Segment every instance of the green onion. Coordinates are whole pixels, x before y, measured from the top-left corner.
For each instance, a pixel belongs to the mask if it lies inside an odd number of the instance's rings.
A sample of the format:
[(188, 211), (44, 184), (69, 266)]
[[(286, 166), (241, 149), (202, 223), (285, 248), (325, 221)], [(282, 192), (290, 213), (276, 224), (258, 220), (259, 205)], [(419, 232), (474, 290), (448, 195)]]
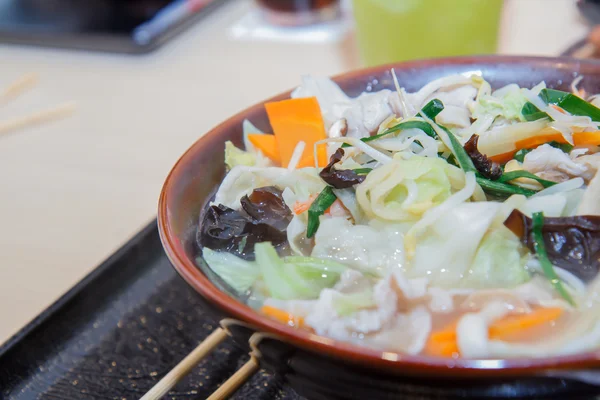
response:
[[(472, 171), (473, 172), (477, 172), (477, 171), (470, 157), (464, 148), (460, 143), (453, 133), (449, 131), (446, 127), (438, 124), (438, 126), (446, 132), (449, 138), (451, 145), (451, 150), (459, 166), (466, 172)], [(432, 108), (426, 106), (422, 109), (421, 113), (433, 121), (437, 114), (428, 113)], [(436, 111), (440, 108), (440, 104), (443, 109), (443, 105), (440, 100), (434, 99), (428, 105), (435, 102), (437, 105), (435, 109)]]
[(557, 148), (561, 150), (565, 153), (570, 153), (574, 146), (567, 143), (561, 143), (554, 141), (547, 143), (551, 146), (555, 148)]
[(555, 185), (557, 182), (545, 180), (527, 171), (521, 170), (517, 170), (519, 171), (515, 171), (504, 173), (502, 175), (498, 180), (498, 182), (508, 182), (520, 178), (527, 178), (532, 179), (538, 182), (545, 188)]
[(518, 151), (517, 151), (514, 156), (514, 159), (522, 163), (524, 162), (524, 157), (525, 159), (526, 154), (530, 153), (533, 149), (522, 149)]
[(367, 174), (372, 171), (372, 168), (358, 168), (356, 169), (352, 170), (358, 174)]
[(337, 198), (333, 191), (331, 186), (327, 186), (318, 196), (313, 202), (310, 207), (308, 211), (308, 216), (307, 237), (310, 238), (315, 234), (320, 224), (319, 217), (334, 203)]
[[(422, 130), (429, 136), (436, 138), (437, 136), (435, 132), (431, 126), (427, 123), (422, 121), (405, 121), (394, 126), (386, 130), (379, 134), (361, 139), (362, 142), (368, 142), (379, 139), (390, 134), (401, 131), (409, 129), (418, 129)], [(342, 148), (352, 147), (353, 146), (345, 142), (342, 146)]]
[(421, 121), (407, 121), (398, 124), (388, 129), (380, 134), (365, 138), (361, 139), (364, 142), (369, 142), (375, 140), (390, 134), (404, 130), (411, 129), (419, 129), (425, 132), (429, 136), (436, 138), (437, 135), (431, 126), (427, 122)]
[(421, 113), (425, 114), (426, 115), (431, 119), (435, 121), (435, 117), (444, 110), (444, 106), (442, 102), (438, 99), (434, 99), (429, 102), (421, 109)]
[(570, 93), (553, 89), (544, 88), (540, 91), (539, 96), (546, 104), (557, 104), (564, 100)]
[(496, 181), (492, 181), (481, 177), (476, 177), (476, 181), (482, 188), (486, 193), (492, 194), (498, 197), (507, 197), (514, 194), (520, 194), (529, 197), (537, 193), (536, 191), (505, 183)]
[(543, 89), (540, 93), (539, 97), (547, 104), (553, 104), (558, 106), (573, 115), (590, 117), (593, 121), (600, 122), (600, 109), (588, 102), (570, 93), (551, 89)]
[(547, 254), (542, 232), (544, 221), (544, 216), (542, 212), (538, 212), (532, 214), (532, 235), (534, 251), (537, 255), (543, 271), (546, 276), (550, 281), (556, 291), (570, 304), (574, 306), (575, 304), (573, 300), (562, 284), (554, 269), (553, 265), (549, 259)]
[(451, 154), (446, 160), (448, 163), (457, 167), (459, 167), (458, 162), (457, 164), (456, 157), (453, 155), (455, 154)]
[[(437, 138), (437, 135), (434, 129), (427, 122), (421, 121), (404, 121), (386, 130), (379, 134), (361, 139), (364, 142), (368, 142), (379, 139), (390, 134), (401, 131), (411, 129), (419, 129), (426, 133), (429, 136), (433, 138)], [(433, 119), (442, 111), (444, 107), (441, 101), (437, 99), (433, 99), (423, 107), (422, 112), (426, 115), (430, 115), (434, 116), (429, 118)], [(345, 148), (353, 146), (345, 142), (341, 147)]]
[(460, 167), (466, 172), (472, 171), (473, 172), (477, 172), (472, 160), (464, 148), (460, 143), (453, 133), (446, 128), (440, 125), (439, 126), (446, 132), (448, 136), (451, 143), (453, 153)]
[[(493, 181), (480, 176), (471, 159), (464, 148), (452, 132), (442, 125), (437, 125), (446, 132), (451, 143), (452, 149), (451, 149), (457, 163), (466, 172), (472, 171), (477, 174), (476, 180), (483, 190), (490, 194), (500, 197), (506, 197), (513, 194), (521, 194), (529, 197), (536, 193), (536, 191), (509, 184), (503, 182)], [(429, 115), (425, 114), (430, 119)]]
[(534, 121), (539, 119), (546, 118), (552, 119), (547, 113), (543, 112), (532, 103), (530, 102), (526, 102), (521, 111), (521, 112), (526, 121)]

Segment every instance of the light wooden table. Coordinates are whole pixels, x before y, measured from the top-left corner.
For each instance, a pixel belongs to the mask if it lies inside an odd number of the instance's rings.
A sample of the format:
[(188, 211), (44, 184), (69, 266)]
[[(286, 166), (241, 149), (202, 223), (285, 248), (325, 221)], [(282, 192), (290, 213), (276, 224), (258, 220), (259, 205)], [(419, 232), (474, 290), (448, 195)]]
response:
[[(1, 343), (89, 272), (155, 216), (159, 188), (170, 168), (187, 147), (209, 129), (232, 114), (255, 102), (297, 85), (301, 74), (331, 75), (358, 67), (350, 42), (317, 45), (235, 41), (228, 36), (228, 28), (248, 11), (248, 0), (232, 2), (154, 54), (137, 57), (6, 46), (0, 46), (0, 89), (28, 71), (39, 73), (40, 85), (16, 101), (0, 108), (0, 121), (70, 100), (76, 101), (79, 107), (73, 117), (0, 137), (0, 335)], [(504, 53), (555, 55), (585, 34), (586, 28), (577, 15), (573, 0), (507, 0), (500, 51)]]

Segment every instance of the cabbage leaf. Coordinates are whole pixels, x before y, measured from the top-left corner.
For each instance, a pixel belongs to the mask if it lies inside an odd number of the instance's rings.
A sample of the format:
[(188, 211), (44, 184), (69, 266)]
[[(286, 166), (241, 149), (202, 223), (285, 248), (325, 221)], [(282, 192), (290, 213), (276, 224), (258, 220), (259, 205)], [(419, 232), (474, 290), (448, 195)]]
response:
[(242, 150), (236, 147), (230, 140), (225, 143), (225, 163), (229, 170), (236, 166), (255, 166), (257, 159), (256, 155), (250, 152)]
[(356, 188), (357, 200), (368, 217), (397, 222), (416, 221), (425, 211), (442, 203), (455, 191), (463, 187), (466, 178), (463, 171), (447, 163), (444, 159), (416, 156), (406, 160), (395, 159), (390, 164), (380, 167), (369, 173), (366, 180)]
[(515, 86), (512, 90), (505, 91), (500, 93), (502, 95), (495, 93), (491, 95), (485, 95), (480, 97), (474, 108), (472, 116), (477, 119), (490, 115), (495, 117), (500, 116), (510, 120), (517, 120), (522, 122), (526, 121), (521, 111), (526, 102), (528, 101), (519, 88)]
[(266, 289), (270, 296), (276, 299), (286, 300), (299, 299), (317, 299), (323, 289), (332, 287), (339, 281), (341, 273), (348, 269), (344, 265), (328, 260), (319, 259), (311, 257), (292, 257), (280, 258), (275, 249), (268, 241), (255, 245), (256, 262), (259, 266)]
[(529, 280), (530, 276), (525, 267), (527, 258), (519, 241), (508, 229), (503, 226), (499, 226), (488, 231), (483, 238), (478, 248), (470, 268), (461, 283), (465, 286), (479, 288), (496, 287), (507, 288), (514, 287)]
[(253, 286), (255, 282), (259, 279), (261, 272), (258, 266), (255, 262), (245, 260), (227, 252), (218, 252), (205, 247), (202, 251), (202, 257), (211, 269), (233, 289), (240, 293), (244, 293)]

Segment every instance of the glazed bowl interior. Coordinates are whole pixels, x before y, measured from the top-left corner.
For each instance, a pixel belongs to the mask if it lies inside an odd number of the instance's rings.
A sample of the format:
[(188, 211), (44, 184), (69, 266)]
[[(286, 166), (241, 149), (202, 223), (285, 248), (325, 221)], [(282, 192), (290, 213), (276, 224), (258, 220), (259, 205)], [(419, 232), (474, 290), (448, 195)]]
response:
[[(444, 359), (424, 356), (413, 356), (384, 352), (352, 345), (317, 336), (307, 331), (292, 328), (264, 317), (244, 304), (226, 294), (205, 275), (195, 262), (196, 255), (195, 234), (201, 212), (225, 175), (224, 160), (224, 142), (230, 140), (238, 146), (242, 147), (242, 121), (247, 118), (260, 129), (269, 132), (270, 128), (264, 106), (260, 103), (236, 115), (215, 128), (194, 144), (181, 158), (168, 176), (161, 195), (159, 207), (159, 229), (165, 250), (173, 265), (188, 283), (225, 315), (248, 323), (256, 329), (278, 335), (283, 340), (296, 346), (356, 363), (403, 372), (457, 376), (470, 369), (470, 376), (488, 376), (502, 374), (530, 374), (553, 368), (597, 368), (600, 354), (596, 352), (567, 356), (546, 358), (497, 360)], [(495, 89), (511, 83), (530, 88), (543, 80), (548, 87), (567, 90), (573, 79), (580, 75), (585, 76), (579, 85), (589, 93), (600, 93), (600, 63), (564, 58), (545, 58), (488, 56), (428, 60), (376, 67), (349, 73), (333, 78), (349, 96), (356, 96), (365, 91), (377, 91), (385, 88), (394, 89), (390, 69), (394, 66), (400, 85), (411, 91), (415, 91), (434, 79), (450, 74), (478, 71)], [(269, 100), (288, 98), (290, 93), (285, 93)]]

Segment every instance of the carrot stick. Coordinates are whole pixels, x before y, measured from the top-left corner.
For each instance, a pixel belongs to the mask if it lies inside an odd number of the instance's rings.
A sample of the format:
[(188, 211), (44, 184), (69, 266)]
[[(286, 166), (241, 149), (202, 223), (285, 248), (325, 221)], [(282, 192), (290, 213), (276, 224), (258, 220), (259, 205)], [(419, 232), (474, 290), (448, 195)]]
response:
[[(527, 314), (508, 316), (493, 322), (488, 329), (490, 340), (504, 340), (517, 333), (547, 323), (557, 320), (563, 314), (563, 309), (559, 308), (539, 308)], [(444, 328), (431, 334), (427, 342), (424, 350), (426, 354), (431, 355), (445, 357), (451, 357), (455, 353), (459, 354), (456, 333), (457, 321)]]
[(591, 145), (600, 146), (600, 131), (595, 131), (591, 132), (582, 132), (574, 133), (573, 136), (574, 144), (577, 146), (582, 146)]
[(451, 340), (439, 341), (428, 340), (426, 344), (423, 352), (427, 355), (445, 357), (452, 357), (456, 354), (461, 354), (457, 344), (457, 340)]
[(515, 143), (516, 151), (523, 149), (528, 149), (537, 147), (543, 144), (548, 143), (554, 141), (563, 144), (567, 142), (563, 136), (559, 133), (552, 133), (550, 134), (530, 137), (526, 139), (520, 140)]
[(296, 201), (293, 207), (293, 210), (296, 215), (298, 215), (308, 210), (313, 202), (318, 196), (317, 194), (311, 194), (308, 200), (306, 201), (300, 202), (302, 201)]
[(514, 150), (509, 152), (487, 157), (492, 161), (496, 163), (503, 164), (509, 163), (508, 162), (513, 159), (517, 151), (518, 150)]
[[(490, 160), (497, 163), (504, 164), (513, 159), (516, 152), (522, 149), (532, 149), (549, 142), (557, 142), (563, 144), (568, 143), (564, 137), (559, 133), (552, 129), (544, 129), (539, 135), (526, 138), (515, 142), (515, 149), (511, 151), (499, 154), (488, 156)], [(573, 133), (573, 142), (575, 146), (600, 146), (600, 131), (594, 131), (592, 132), (577, 132)]]
[(521, 315), (508, 316), (492, 323), (489, 328), (489, 338), (495, 340), (502, 340), (521, 331), (535, 327), (556, 320), (564, 313), (562, 308), (554, 307), (556, 308), (541, 308), (527, 314)]
[[(312, 193), (307, 201), (302, 202), (296, 201), (293, 207), (293, 210), (296, 215), (298, 215), (308, 210), (312, 204), (314, 200), (319, 196)], [(340, 200), (336, 199), (333, 204), (326, 209), (324, 213), (325, 215), (329, 215), (331, 212), (331, 208), (335, 206), (342, 206), (345, 210), (349, 212)]]
[(294, 326), (300, 328), (304, 326), (304, 319), (301, 317), (296, 317), (291, 314), (287, 312), (271, 306), (265, 305), (261, 307), (261, 312), (265, 315), (273, 319), (283, 323), (287, 325)]

